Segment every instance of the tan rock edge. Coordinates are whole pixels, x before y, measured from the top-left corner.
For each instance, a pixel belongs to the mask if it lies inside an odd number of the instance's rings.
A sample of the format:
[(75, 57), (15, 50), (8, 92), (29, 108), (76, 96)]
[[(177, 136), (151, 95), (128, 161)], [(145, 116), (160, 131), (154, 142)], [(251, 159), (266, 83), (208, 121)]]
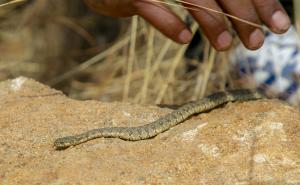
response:
[(181, 124), (149, 140), (130, 142), (117, 139), (97, 139), (63, 151), (56, 151), (53, 147), (53, 141), (59, 137), (76, 134), (94, 128), (110, 126), (140, 125), (151, 122), (172, 110), (153, 106), (145, 106), (126, 103), (104, 103), (96, 101), (79, 101), (68, 98), (61, 93), (37, 82), (23, 77), (0, 83), (0, 184), (229, 184), (300, 184), (300, 111), (277, 100), (266, 100), (238, 103), (231, 103), (207, 113), (195, 116)]

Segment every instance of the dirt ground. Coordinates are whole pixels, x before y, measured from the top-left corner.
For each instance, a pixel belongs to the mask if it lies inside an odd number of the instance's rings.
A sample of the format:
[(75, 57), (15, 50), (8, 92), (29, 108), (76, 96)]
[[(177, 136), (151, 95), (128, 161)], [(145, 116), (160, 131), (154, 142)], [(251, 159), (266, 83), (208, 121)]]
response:
[(96, 101), (81, 101), (70, 99), (58, 91), (30, 79), (21, 77), (5, 81), (0, 83), (0, 184), (229, 184), (300, 184), (300, 110), (276, 100), (266, 100), (238, 103), (231, 103), (207, 113), (197, 115), (152, 139), (134, 142), (130, 142), (117, 139), (98, 139), (61, 151), (56, 151), (53, 147), (53, 143), (56, 138), (69, 135), (77, 134), (90, 129), (109, 126), (140, 125), (153, 121), (172, 110), (148, 105), (141, 105), (117, 102), (107, 103)]

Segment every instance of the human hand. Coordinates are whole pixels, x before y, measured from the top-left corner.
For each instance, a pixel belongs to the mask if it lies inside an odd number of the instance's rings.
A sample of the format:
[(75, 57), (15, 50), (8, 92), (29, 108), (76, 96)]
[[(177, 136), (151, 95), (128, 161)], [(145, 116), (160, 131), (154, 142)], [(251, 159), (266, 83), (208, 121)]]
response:
[[(169, 9), (160, 3), (152, 2), (149, 0), (84, 0), (91, 8), (105, 15), (117, 17), (125, 17), (134, 15), (138, 15), (142, 17), (168, 37), (179, 43), (188, 43), (192, 38), (192, 34), (182, 20)], [(283, 33), (287, 31), (291, 23), (289, 18), (282, 6), (278, 0), (186, 0), (186, 2), (194, 4), (227, 13), (245, 20), (258, 24), (264, 24), (270, 28), (274, 33)], [(199, 24), (213, 46), (218, 50), (225, 50), (229, 48), (232, 41), (232, 37), (229, 32), (223, 15), (218, 14), (201, 9), (198, 11), (188, 10), (190, 13)], [(264, 34), (261, 29), (239, 21), (231, 19), (234, 28), (237, 32), (240, 39), (247, 48), (253, 50), (260, 48), (262, 46), (264, 39)]]

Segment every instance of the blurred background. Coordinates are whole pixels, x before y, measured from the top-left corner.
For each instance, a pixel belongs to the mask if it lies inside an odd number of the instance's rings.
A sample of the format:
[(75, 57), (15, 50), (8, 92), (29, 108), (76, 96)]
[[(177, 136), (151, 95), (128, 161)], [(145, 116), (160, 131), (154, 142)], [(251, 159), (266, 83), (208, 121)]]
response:
[[(197, 28), (196, 24), (180, 6), (171, 8), (196, 31), (193, 41), (188, 45), (179, 45), (169, 40), (146, 23), (143, 19), (136, 17), (121, 19), (116, 19), (95, 14), (85, 6), (81, 0), (25, 0), (21, 2), (0, 7), (0, 81), (23, 76), (32, 78), (62, 91), (70, 97), (83, 100), (92, 99), (103, 101), (127, 101), (146, 104), (179, 104), (198, 99), (213, 92), (221, 90), (243, 88), (257, 88), (263, 90), (271, 97), (275, 97), (285, 100), (294, 105), (300, 105), (300, 64), (299, 45), (297, 29), (300, 20), (297, 12), (300, 12), (299, 0), (281, 0), (293, 20), (294, 26), (284, 35), (271, 34), (266, 28), (266, 41), (262, 49), (255, 51), (249, 51), (244, 48), (236, 37), (232, 50), (225, 52), (216, 52)], [(0, 5), (11, 1), (5, 0), (0, 0)]]

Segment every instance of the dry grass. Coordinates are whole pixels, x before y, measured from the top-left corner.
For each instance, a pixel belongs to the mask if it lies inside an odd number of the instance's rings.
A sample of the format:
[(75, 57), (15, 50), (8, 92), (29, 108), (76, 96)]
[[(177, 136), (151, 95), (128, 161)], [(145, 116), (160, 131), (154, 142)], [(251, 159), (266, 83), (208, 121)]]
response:
[[(175, 44), (163, 37), (152, 28), (140, 19), (133, 17), (132, 20), (131, 33), (123, 40), (130, 41), (128, 44), (129, 49), (127, 58), (121, 61), (126, 61), (123, 67), (125, 72), (119, 76), (110, 76), (111, 79), (104, 80), (112, 82), (106, 87), (100, 89), (104, 90), (102, 97), (120, 97), (120, 92), (123, 92), (122, 97), (122, 101), (133, 101), (139, 103), (153, 103), (157, 104), (164, 103), (181, 103), (203, 97), (206, 94), (221, 88), (224, 89), (228, 80), (229, 75), (225, 72), (224, 68), (218, 68), (217, 71), (213, 71), (215, 62), (218, 61), (225, 67), (230, 65), (226, 57), (226, 54), (222, 54), (218, 57), (219, 54), (213, 49), (207, 41), (205, 43), (205, 51), (203, 63), (195, 62), (198, 70), (192, 71), (187, 71), (186, 66), (188, 61), (183, 57), (188, 45), (182, 46)], [(141, 43), (137, 35), (136, 30), (141, 30), (146, 28), (145, 33), (140, 35), (147, 44)], [(259, 27), (259, 25), (234, 17), (235, 19), (254, 26)], [(214, 73), (214, 77), (218, 80), (218, 83), (209, 83), (212, 73)], [(118, 61), (112, 61), (108, 54), (107, 57), (111, 60), (102, 60), (101, 63), (113, 63)], [(176, 6), (174, 11), (182, 12), (182, 7)], [(194, 33), (197, 29), (197, 25), (194, 21), (192, 28)], [(184, 19), (189, 15), (181, 13), (182, 18)], [(197, 10), (204, 8), (195, 6), (193, 9)], [(207, 11), (213, 11), (220, 14), (211, 8)], [(230, 15), (222, 13), (226, 16), (233, 17)], [(108, 87), (113, 84), (114, 88)]]
[[(227, 88), (236, 88), (242, 85), (240, 82), (230, 71), (230, 63), (228, 59), (229, 52), (217, 53), (206, 40), (203, 43), (204, 52), (203, 61), (199, 62), (192, 59), (185, 59), (184, 54), (188, 45), (179, 45), (169, 40), (155, 30), (141, 19), (137, 17), (133, 17), (128, 32), (122, 34), (116, 42), (105, 49), (96, 49), (103, 50), (93, 57), (79, 64), (73, 61), (62, 60), (64, 63), (55, 68), (53, 61), (45, 60), (42, 56), (36, 60), (42, 60), (37, 66), (41, 65), (46, 73), (50, 70), (57, 72), (50, 77), (41, 79), (54, 86), (63, 82), (67, 82), (68, 87), (66, 91), (71, 97), (82, 99), (98, 99), (104, 101), (129, 101), (137, 103), (164, 104), (179, 104), (200, 98), (207, 94), (217, 90), (223, 90)], [(54, 23), (62, 25), (71, 29), (79, 35), (91, 45), (96, 40), (88, 31), (73, 20), (61, 15), (55, 17), (55, 19), (51, 19)], [(188, 14), (183, 12), (183, 8), (173, 4), (172, 9), (180, 15), (185, 20)], [(24, 74), (28, 76), (40, 78), (36, 76), (41, 71), (41, 67), (37, 67)], [(260, 27), (259, 25), (225, 14), (225, 15), (253, 26)], [(50, 35), (51, 39), (57, 39), (62, 42), (65, 38), (54, 34)], [(15, 64), (18, 66), (22, 63), (33, 64), (27, 60), (18, 59)], [(0, 66), (0, 71), (2, 63), (4, 71), (12, 69), (2, 62)], [(204, 8), (186, 4), (190, 8), (197, 10)], [(195, 33), (197, 29), (197, 24), (193, 22), (191, 28)], [(55, 49), (62, 49), (62, 53), (67, 49), (59, 45)], [(41, 2), (36, 3), (35, 9), (43, 6)], [(8, 77), (17, 76), (25, 73), (19, 72), (15, 72), (15, 74)], [(188, 70), (187, 65), (194, 66), (195, 70)], [(37, 11), (33, 10), (34, 13), (26, 13), (30, 15), (35, 15)], [(52, 31), (57, 31), (55, 26), (51, 27)], [(212, 12), (219, 13), (214, 10), (205, 9)], [(44, 44), (49, 44), (42, 40), (38, 40)]]
[(27, 0), (13, 0), (2, 4), (0, 4), (0, 8), (3, 8), (14, 5), (21, 3), (23, 3)]
[(293, 1), (294, 3), (294, 10), (295, 14), (294, 12), (295, 16), (295, 24), (298, 31), (299, 33), (300, 27), (300, 2), (299, 0), (295, 0)]
[(185, 7), (185, 9), (196, 11), (200, 11), (204, 10), (209, 12), (219, 14), (225, 16), (234, 20), (239, 21), (244, 23), (258, 28), (262, 28), (262, 26), (253, 22), (251, 22), (233, 15), (216, 10), (208, 7), (202, 6), (195, 4), (182, 0), (174, 0), (170, 2), (167, 2), (159, 0), (149, 0), (147, 1), (158, 3), (160, 3), (171, 6), (181, 7), (181, 5), (175, 3), (177, 2), (183, 4)]

